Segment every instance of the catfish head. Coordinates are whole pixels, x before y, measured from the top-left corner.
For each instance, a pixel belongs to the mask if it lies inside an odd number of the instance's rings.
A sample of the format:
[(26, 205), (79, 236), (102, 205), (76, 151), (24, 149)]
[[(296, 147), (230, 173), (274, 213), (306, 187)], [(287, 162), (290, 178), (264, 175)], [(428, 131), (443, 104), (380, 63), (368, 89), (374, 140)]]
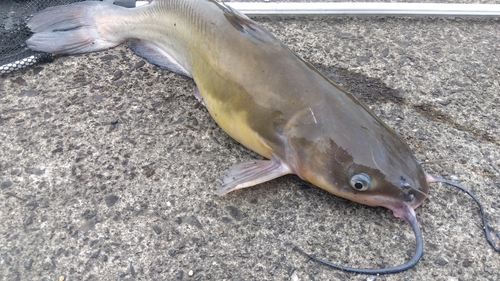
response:
[(348, 93), (345, 93), (335, 100), (315, 104), (302, 110), (294, 116), (286, 126), (286, 160), (291, 170), (302, 178), (333, 194), (365, 205), (385, 207), (393, 211), (394, 215), (408, 221), (413, 229), (416, 239), (416, 247), (413, 256), (407, 262), (393, 267), (377, 269), (353, 268), (332, 263), (307, 254), (295, 246), (296, 250), (321, 263), (341, 270), (369, 274), (383, 274), (400, 272), (414, 266), (423, 254), (423, 238), (414, 211), (426, 198), (429, 188), (425, 174), (406, 143), (391, 129), (380, 120), (365, 106)]
[(421, 204), (425, 199), (429, 190), (426, 175), (422, 169), (420, 163), (416, 160), (407, 144), (391, 129), (378, 118), (365, 106), (350, 95), (346, 94), (350, 102), (343, 102), (320, 103), (302, 110), (290, 121), (286, 128), (287, 142), (286, 158), (293, 171), (302, 178), (335, 195), (363, 204), (371, 206), (381, 206), (392, 210), (395, 216), (407, 219), (409, 215), (414, 215), (413, 210)]

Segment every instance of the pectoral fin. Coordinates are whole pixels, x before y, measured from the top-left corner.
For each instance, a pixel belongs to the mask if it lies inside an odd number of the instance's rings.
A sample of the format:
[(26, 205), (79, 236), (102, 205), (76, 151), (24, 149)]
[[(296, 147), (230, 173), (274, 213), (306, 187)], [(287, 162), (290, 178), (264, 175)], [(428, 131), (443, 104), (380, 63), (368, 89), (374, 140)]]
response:
[(261, 183), (266, 182), (284, 175), (291, 173), (291, 169), (276, 156), (273, 154), (271, 160), (258, 160), (241, 163), (231, 166), (222, 176), (222, 178), (224, 185), (216, 191), (216, 194), (220, 196), (235, 190), (253, 186)]
[(181, 63), (169, 54), (157, 46), (152, 43), (143, 40), (135, 39), (129, 39), (129, 48), (137, 55), (147, 60), (147, 61), (160, 67), (178, 74), (192, 78), (191, 73), (182, 66)]

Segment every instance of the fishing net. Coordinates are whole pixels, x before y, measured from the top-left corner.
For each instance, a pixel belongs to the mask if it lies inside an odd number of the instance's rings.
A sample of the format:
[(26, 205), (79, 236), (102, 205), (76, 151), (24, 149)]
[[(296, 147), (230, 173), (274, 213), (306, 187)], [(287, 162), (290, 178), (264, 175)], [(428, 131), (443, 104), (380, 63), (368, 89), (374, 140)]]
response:
[[(32, 34), (26, 24), (29, 19), (37, 12), (42, 10), (48, 7), (73, 3), (83, 1), (81, 0), (1, 0), (0, 9), (0, 75), (4, 75), (20, 69), (25, 68), (40, 62), (47, 62), (52, 61), (52, 54), (31, 51), (27, 46), (25, 42)], [(135, 6), (135, 0), (123, 0), (119, 1), (107, 1), (123, 6), (128, 7)]]

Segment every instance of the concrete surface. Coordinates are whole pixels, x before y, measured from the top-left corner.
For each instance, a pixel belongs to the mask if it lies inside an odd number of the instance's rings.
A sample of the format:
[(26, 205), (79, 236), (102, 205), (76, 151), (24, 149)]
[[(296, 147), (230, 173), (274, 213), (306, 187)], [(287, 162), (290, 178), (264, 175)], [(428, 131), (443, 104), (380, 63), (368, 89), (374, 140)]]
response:
[[(219, 175), (232, 164), (258, 157), (228, 137), (213, 121), (192, 95), (193, 82), (148, 64), (123, 46), (105, 52), (58, 58), (52, 63), (0, 78), (0, 194), (0, 280), (11, 280), (500, 280), (500, 255), (486, 243), (475, 203), (462, 192), (432, 183), (430, 197), (416, 212), (424, 235), (425, 247), (423, 259), (413, 268), (403, 273), (376, 277), (342, 272), (311, 261), (293, 250), (293, 244), (330, 261), (353, 266), (376, 267), (400, 264), (413, 253), (414, 239), (410, 226), (384, 209), (367, 207), (335, 197), (291, 175), (219, 198), (213, 194), (220, 184)], [(327, 75), (363, 100), (408, 142), (420, 160), (445, 160), (426, 166), (427, 170), (459, 182), (475, 192), (484, 205), (490, 223), (500, 230), (500, 23), (499, 19), (350, 18), (258, 19), (293, 50), (322, 69)]]

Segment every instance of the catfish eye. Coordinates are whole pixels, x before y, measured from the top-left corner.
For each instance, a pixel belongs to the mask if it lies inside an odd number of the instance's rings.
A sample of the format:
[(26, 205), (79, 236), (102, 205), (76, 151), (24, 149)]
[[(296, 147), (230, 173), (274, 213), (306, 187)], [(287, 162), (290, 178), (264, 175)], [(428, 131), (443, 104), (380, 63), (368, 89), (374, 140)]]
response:
[(369, 176), (367, 174), (363, 173), (358, 173), (360, 174), (356, 174), (351, 177), (350, 182), (351, 187), (359, 191), (364, 191), (368, 190), (371, 186), (371, 180)]

